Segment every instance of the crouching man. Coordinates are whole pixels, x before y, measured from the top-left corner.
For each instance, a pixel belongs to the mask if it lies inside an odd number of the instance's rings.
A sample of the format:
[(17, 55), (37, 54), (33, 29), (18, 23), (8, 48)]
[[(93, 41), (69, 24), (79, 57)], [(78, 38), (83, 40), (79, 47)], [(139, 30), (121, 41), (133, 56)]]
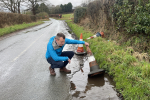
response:
[(72, 71), (67, 69), (66, 70), (66, 65), (69, 63), (71, 63), (71, 59), (74, 55), (74, 52), (72, 51), (66, 51), (62, 52), (63, 48), (64, 48), (65, 44), (86, 44), (84, 45), (89, 46), (89, 43), (82, 41), (69, 39), (64, 37), (66, 36), (62, 33), (59, 33), (55, 36), (51, 37), (47, 45), (47, 48), (46, 55), (45, 55), (47, 60), (49, 64), (51, 64), (50, 68), (49, 66), (50, 74), (52, 75), (56, 75), (54, 68), (60, 68), (60, 71), (65, 71), (63, 72), (69, 73)]

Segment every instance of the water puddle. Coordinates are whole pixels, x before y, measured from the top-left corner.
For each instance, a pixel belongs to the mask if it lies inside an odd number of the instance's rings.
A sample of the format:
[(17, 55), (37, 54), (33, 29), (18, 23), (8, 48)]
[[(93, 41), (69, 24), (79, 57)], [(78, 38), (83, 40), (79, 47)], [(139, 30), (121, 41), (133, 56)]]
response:
[[(118, 96), (117, 95), (117, 91), (116, 93), (114, 83), (113, 81), (109, 76), (108, 74), (103, 74), (96, 76), (92, 77), (88, 77), (88, 74), (90, 70), (89, 63), (86, 56), (82, 57), (78, 56), (77, 57), (76, 54), (72, 60), (73, 62), (77, 62), (73, 64), (68, 66), (68, 67), (70, 66), (71, 71), (72, 69), (72, 73), (67, 77), (70, 77), (71, 85), (71, 90), (70, 92), (72, 95), (73, 100), (120, 100)], [(82, 67), (82, 71), (81, 69)], [(74, 67), (71, 67), (72, 66)]]
[[(117, 93), (115, 89), (115, 85), (113, 81), (107, 73), (92, 77), (88, 77), (88, 73), (90, 72), (90, 68), (87, 56), (80, 56), (74, 55), (74, 56), (71, 60), (71, 64), (68, 64), (66, 67), (69, 69), (71, 69), (71, 74), (67, 74), (67, 75), (70, 79), (70, 93), (72, 96), (72, 100), (121, 100), (117, 95)], [(67, 44), (64, 49), (64, 51), (73, 51), (77, 50), (78, 45), (74, 44)], [(77, 39), (75, 35), (73, 34), (67, 34), (67, 38), (76, 39)]]
[[(70, 85), (71, 83), (70, 89), (70, 93), (72, 96), (72, 100), (119, 100), (121, 99), (117, 96), (117, 92), (115, 90), (115, 85), (113, 81), (109, 76), (108, 74), (103, 74), (96, 76), (92, 77), (88, 77), (88, 73), (90, 72), (90, 68), (87, 56), (80, 56), (74, 55), (74, 56), (71, 60), (71, 64), (69, 64), (68, 63), (67, 68), (72, 70), (71, 74), (67, 74), (70, 79)], [(66, 45), (66, 50), (73, 50), (71, 49), (77, 50), (74, 48), (77, 48), (77, 45)]]

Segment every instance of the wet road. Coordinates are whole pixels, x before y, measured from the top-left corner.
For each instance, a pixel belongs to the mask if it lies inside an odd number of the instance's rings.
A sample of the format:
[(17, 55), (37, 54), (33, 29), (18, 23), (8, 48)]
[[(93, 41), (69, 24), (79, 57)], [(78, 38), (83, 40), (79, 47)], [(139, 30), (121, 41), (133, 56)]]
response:
[[(81, 99), (88, 100), (117, 100), (118, 98), (113, 88), (114, 87), (109, 79), (106, 75), (91, 79), (88, 78), (87, 75), (89, 71), (89, 64), (86, 56), (81, 57), (75, 55), (71, 61), (71, 64), (68, 64), (67, 68), (72, 70), (71, 74), (60, 73), (58, 68), (56, 71), (56, 76), (51, 76), (48, 69), (49, 65), (45, 59), (45, 55), (47, 44), (50, 38), (55, 35), (59, 32), (63, 32), (67, 38), (75, 38), (74, 35), (68, 33), (68, 29), (67, 25), (64, 21), (60, 21), (51, 19), (51, 21), (47, 21), (43, 24), (32, 28), (27, 29), (7, 35), (0, 38), (0, 100), (73, 100), (71, 99), (77, 100)], [(66, 45), (64, 50), (76, 50), (77, 45)], [(83, 66), (83, 72), (79, 71)]]

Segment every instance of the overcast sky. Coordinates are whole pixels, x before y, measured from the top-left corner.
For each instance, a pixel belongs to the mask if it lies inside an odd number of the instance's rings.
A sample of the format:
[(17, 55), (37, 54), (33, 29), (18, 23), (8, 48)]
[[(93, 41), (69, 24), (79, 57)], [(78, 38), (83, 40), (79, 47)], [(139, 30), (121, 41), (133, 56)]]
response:
[[(74, 7), (81, 5), (82, 2), (87, 0), (48, 0), (47, 4), (48, 3), (50, 3), (56, 6), (61, 4), (65, 5), (63, 4), (69, 4), (67, 3), (71, 2), (73, 6)], [(4, 8), (0, 6), (0, 12), (1, 10), (4, 11), (9, 12), (9, 10), (7, 9), (3, 10), (5, 9), (1, 9)], [(21, 10), (25, 10), (26, 8), (26, 6), (21, 6)]]
[(68, 4), (70, 1), (72, 3), (73, 7), (78, 6), (82, 3), (83, 0), (49, 0), (49, 2), (56, 6), (57, 5), (64, 4)]

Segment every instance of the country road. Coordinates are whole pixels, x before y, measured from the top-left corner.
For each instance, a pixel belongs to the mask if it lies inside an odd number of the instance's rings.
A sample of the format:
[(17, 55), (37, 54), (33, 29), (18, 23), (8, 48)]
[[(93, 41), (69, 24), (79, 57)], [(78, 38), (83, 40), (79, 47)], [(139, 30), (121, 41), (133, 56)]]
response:
[(65, 24), (63, 21), (59, 21), (53, 20), (52, 21), (48, 21), (41, 25), (28, 29), (11, 34), (0, 38), (0, 92), (0, 100), (53, 100), (57, 100), (61, 98), (61, 100), (69, 100), (71, 97), (69, 93), (70, 87), (70, 83), (65, 73), (59, 74), (55, 77), (50, 76), (48, 68), (49, 66), (45, 58), (46, 48), (48, 42), (50, 38), (51, 37), (55, 35), (59, 32), (64, 32), (62, 33), (68, 34)]
[[(45, 59), (45, 55), (48, 41), (49, 41), (50, 37), (56, 35), (59, 31), (65, 34), (67, 38), (75, 39), (75, 36), (69, 33), (67, 24), (63, 21), (59, 21), (54, 19), (49, 20), (51, 21), (45, 21), (45, 23), (34, 27), (16, 32), (0, 37), (0, 100), (72, 100), (72, 99), (76, 100), (80, 100), (86, 98), (83, 100), (119, 100), (116, 94), (118, 93), (113, 89), (114, 85), (111, 83), (112, 81), (107, 75), (101, 76), (97, 78), (92, 80), (88, 79), (87, 75), (89, 72), (89, 64), (86, 56), (80, 57), (75, 55), (71, 61), (71, 64), (68, 65), (67, 68), (71, 69), (72, 73), (68, 74), (59, 72), (59, 69), (56, 69), (56, 76), (51, 76), (48, 69), (49, 65)], [(65, 46), (64, 50), (75, 50), (79, 46), (75, 44), (71, 44)], [(82, 66), (84, 72), (79, 71)], [(94, 94), (99, 93), (101, 93), (96, 95), (92, 95)]]

